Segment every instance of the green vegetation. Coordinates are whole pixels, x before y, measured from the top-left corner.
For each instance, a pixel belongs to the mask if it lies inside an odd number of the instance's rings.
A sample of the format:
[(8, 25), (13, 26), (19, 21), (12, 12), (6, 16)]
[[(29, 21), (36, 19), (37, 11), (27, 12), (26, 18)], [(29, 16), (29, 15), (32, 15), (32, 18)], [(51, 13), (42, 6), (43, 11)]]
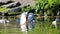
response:
[(31, 9), (30, 5), (28, 5), (21, 8), (21, 14), (23, 12), (27, 12), (31, 10)]
[[(44, 14), (48, 16), (55, 16), (59, 15), (60, 17), (60, 0), (36, 0), (39, 1), (35, 4), (36, 5), (32, 7), (29, 5), (25, 6), (21, 8), (20, 13), (25, 12), (27, 12), (31, 10), (31, 9), (35, 9), (35, 14), (39, 14), (41, 16), (45, 15)], [(2, 8), (0, 8), (0, 12), (7, 12), (8, 8), (4, 7)], [(14, 13), (16, 12), (12, 12), (9, 14), (20, 14), (18, 12)]]
[(36, 3), (35, 8), (37, 13), (41, 15), (42, 12), (42, 14), (45, 13), (48, 15), (52, 15), (50, 16), (57, 15), (57, 13), (59, 13), (58, 15), (60, 15), (60, 4), (60, 0), (38, 0), (40, 1)]
[(4, 13), (8, 12), (8, 8), (4, 7), (0, 7), (0, 12), (4, 12)]

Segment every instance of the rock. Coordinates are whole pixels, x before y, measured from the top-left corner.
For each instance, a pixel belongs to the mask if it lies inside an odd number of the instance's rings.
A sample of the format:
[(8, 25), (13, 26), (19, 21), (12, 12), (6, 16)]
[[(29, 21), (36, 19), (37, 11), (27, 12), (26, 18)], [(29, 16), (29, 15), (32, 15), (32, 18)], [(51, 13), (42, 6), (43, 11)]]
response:
[(7, 4), (0, 7), (10, 7), (8, 8), (13, 7), (19, 5), (17, 4), (22, 5), (18, 3), (20, 2), (14, 2), (9, 4)]

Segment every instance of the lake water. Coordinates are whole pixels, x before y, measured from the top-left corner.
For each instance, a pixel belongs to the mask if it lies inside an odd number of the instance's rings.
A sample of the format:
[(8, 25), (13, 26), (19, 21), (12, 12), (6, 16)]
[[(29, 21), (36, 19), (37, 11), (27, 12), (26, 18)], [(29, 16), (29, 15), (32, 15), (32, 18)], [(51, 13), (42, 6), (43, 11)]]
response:
[[(56, 34), (60, 34), (60, 27), (59, 26), (60, 26), (60, 24), (57, 25), (58, 26), (56, 30), (55, 27), (53, 25), (51, 25), (53, 20), (54, 21), (55, 20), (55, 17), (50, 17), (45, 19), (43, 17), (40, 17), (40, 18), (34, 18), (37, 19), (38, 22), (37, 23), (35, 23), (35, 28), (34, 29), (37, 29), (38, 28), (39, 29), (40, 28), (40, 31), (42, 31), (40, 32), (41, 33), (41, 32), (47, 32), (47, 31), (50, 32), (51, 34), (54, 34), (55, 31)], [(9, 21), (10, 21), (9, 25), (6, 26), (6, 27), (3, 24), (0, 24), (0, 31), (4, 30), (5, 29), (7, 28), (7, 29), (10, 29), (10, 28), (20, 28), (19, 21), (21, 20), (19, 18), (14, 18), (14, 17), (8, 18)], [(20, 31), (20, 29), (17, 30)], [(54, 31), (53, 33), (52, 31)], [(60, 23), (60, 22), (59, 23)], [(51, 32), (50, 32), (51, 31)]]

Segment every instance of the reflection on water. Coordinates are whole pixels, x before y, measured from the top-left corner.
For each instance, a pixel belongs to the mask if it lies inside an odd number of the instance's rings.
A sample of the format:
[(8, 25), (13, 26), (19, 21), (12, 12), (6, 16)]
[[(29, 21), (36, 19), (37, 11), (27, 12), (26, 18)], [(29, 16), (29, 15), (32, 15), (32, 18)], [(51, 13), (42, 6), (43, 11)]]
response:
[[(51, 25), (52, 21), (54, 21), (56, 19), (56, 17), (49, 17), (45, 19), (45, 18), (41, 17), (40, 18), (34, 18), (38, 20), (38, 23), (35, 24), (39, 24), (39, 26), (40, 28), (43, 28), (43, 29), (41, 29), (43, 32), (46, 32), (46, 29), (50, 31), (50, 29), (54, 30), (54, 27)], [(9, 25), (6, 26), (7, 28), (20, 28), (19, 23), (20, 22), (20, 19), (19, 18), (14, 18), (13, 16), (12, 18), (8, 18), (9, 21), (10, 21)], [(3, 24), (0, 24), (0, 31), (1, 31), (6, 28), (3, 26)], [(60, 31), (60, 27), (59, 26), (60, 26), (60, 24), (58, 26), (57, 30), (59, 32)], [(38, 25), (37, 25), (38, 26)], [(45, 29), (44, 29), (45, 28)]]

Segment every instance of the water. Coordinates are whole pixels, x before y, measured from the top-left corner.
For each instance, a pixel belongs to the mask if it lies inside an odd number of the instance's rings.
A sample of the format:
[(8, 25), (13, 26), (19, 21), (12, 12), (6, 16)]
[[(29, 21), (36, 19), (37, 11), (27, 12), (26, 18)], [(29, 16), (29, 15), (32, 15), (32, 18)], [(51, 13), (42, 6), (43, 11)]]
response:
[[(38, 22), (33, 25), (35, 26), (33, 30), (34, 31), (27, 33), (30, 34), (60, 34), (60, 26), (59, 28), (60, 24), (56, 25), (58, 26), (57, 29), (52, 25), (51, 26), (53, 20), (54, 22), (55, 18), (56, 17), (50, 17), (45, 20), (43, 20), (45, 19), (41, 17), (39, 18), (34, 18), (38, 20)], [(2, 23), (1, 25), (0, 23), (0, 31), (3, 32), (3, 31), (7, 33), (9, 33), (9, 32), (13, 34), (14, 33), (21, 33), (20, 30), (19, 20), (21, 19), (17, 18), (11, 17), (13, 18), (8, 18), (8, 20), (10, 20), (9, 26), (8, 24), (5, 28)], [(5, 31), (6, 30), (8, 31)]]

